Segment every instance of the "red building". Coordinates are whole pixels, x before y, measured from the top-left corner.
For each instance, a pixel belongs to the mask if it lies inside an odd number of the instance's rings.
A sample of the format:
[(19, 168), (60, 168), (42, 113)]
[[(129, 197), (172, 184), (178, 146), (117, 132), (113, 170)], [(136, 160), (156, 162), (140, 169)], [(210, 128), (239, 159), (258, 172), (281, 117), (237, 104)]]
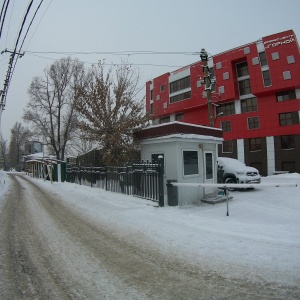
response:
[(300, 57), (299, 46), (293, 30), (283, 32), (264, 37), (259, 40), (213, 56), (208, 61), (211, 83), (211, 99), (213, 103), (212, 118), (209, 119), (208, 100), (203, 82), (204, 74), (202, 60), (170, 73), (166, 73), (146, 83), (146, 105), (147, 111), (152, 111), (154, 123), (162, 123), (176, 120), (188, 123), (208, 126), (213, 118), (214, 127), (223, 128), (224, 144), (219, 146), (218, 155), (236, 158), (258, 169), (262, 175), (269, 175), (277, 171), (300, 172)]

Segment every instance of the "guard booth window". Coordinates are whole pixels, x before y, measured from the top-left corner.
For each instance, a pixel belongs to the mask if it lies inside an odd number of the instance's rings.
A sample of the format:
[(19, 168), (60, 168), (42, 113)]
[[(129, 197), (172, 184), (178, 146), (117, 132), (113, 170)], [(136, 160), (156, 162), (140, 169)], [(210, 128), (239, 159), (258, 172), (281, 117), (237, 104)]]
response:
[(183, 155), (184, 171), (184, 175), (194, 175), (199, 174), (198, 161), (198, 151), (183, 151)]
[(206, 174), (206, 179), (213, 179), (213, 162), (212, 157), (213, 157), (212, 153), (205, 153), (205, 158)]

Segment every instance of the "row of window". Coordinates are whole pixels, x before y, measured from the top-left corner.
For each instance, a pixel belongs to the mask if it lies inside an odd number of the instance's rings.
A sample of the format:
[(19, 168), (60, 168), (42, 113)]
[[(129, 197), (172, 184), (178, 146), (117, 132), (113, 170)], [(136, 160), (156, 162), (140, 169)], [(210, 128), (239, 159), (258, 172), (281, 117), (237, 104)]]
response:
[[(238, 79), (238, 87), (240, 96), (251, 94), (251, 90), (249, 73), (247, 60), (236, 64), (236, 71)], [(267, 87), (272, 85), (269, 69), (265, 69), (268, 65), (267, 57), (265, 52), (259, 52), (259, 58), (260, 64), (262, 68), (262, 77), (264, 82), (264, 86)], [(190, 76), (185, 77), (170, 83), (170, 93), (178, 92), (179, 91), (191, 87), (190, 80)], [(210, 68), (211, 78), (215, 77), (214, 68)], [(183, 100), (190, 97), (182, 97), (177, 99), (171, 103)], [(160, 87), (160, 92), (165, 92), (165, 84)], [(153, 100), (153, 89), (150, 92), (150, 99)]]
[[(281, 139), (281, 149), (286, 150), (294, 149), (295, 143), (294, 139), (294, 135), (285, 135), (280, 137)], [(251, 138), (248, 140), (249, 146), (249, 151), (261, 151), (262, 149), (263, 138)], [(233, 153), (233, 142), (234, 141), (230, 140), (228, 141), (224, 141), (222, 147), (222, 152), (225, 153)]]
[[(296, 112), (292, 112), (280, 113), (279, 116), (279, 125), (282, 126), (286, 126), (290, 125), (299, 124), (300, 122), (299, 118), (299, 114), (296, 110)], [(259, 117), (249, 117), (248, 119), (247, 117), (248, 128), (249, 130), (261, 128), (260, 127)], [(231, 121), (222, 121), (224, 122), (220, 122), (222, 130), (225, 132), (231, 132), (232, 130)], [(171, 122), (170, 121), (170, 116), (166, 116), (159, 119), (159, 124)], [(175, 121), (179, 121), (184, 119), (184, 113), (179, 113), (175, 115)]]
[[(178, 92), (179, 91), (190, 87), (190, 76), (186, 77), (170, 83), (170, 93)], [(251, 94), (250, 78), (246, 78), (238, 81), (238, 87), (240, 96)], [(279, 102), (289, 100), (296, 99), (296, 95), (295, 90), (286, 91), (282, 92), (276, 94), (277, 100)], [(243, 62), (236, 65), (238, 77), (243, 77), (248, 76), (248, 67), (247, 62)], [(187, 99), (191, 98), (191, 91), (174, 96), (170, 97), (170, 103), (175, 103)], [(269, 70), (263, 70), (262, 73), (265, 86), (271, 86), (271, 81), (270, 74)], [(242, 112), (253, 111), (257, 111), (257, 103), (251, 105), (253, 110), (247, 110), (247, 109), (243, 111), (243, 107), (246, 104), (242, 104)], [(150, 90), (150, 100), (153, 100), (153, 90)], [(161, 92), (165, 91), (165, 85), (161, 85), (160, 89)], [(249, 98), (251, 99), (246, 99), (246, 101), (255, 102), (254, 98)], [(234, 107), (229, 109), (229, 114), (230, 111), (234, 111)], [(262, 66), (264, 66), (264, 60), (260, 60), (262, 61)], [(222, 113), (225, 115), (225, 112)], [(217, 112), (219, 113), (223, 111)]]
[[(279, 116), (279, 125), (282, 126), (286, 126), (290, 125), (299, 124), (299, 114), (296, 110), (296, 112), (292, 112), (280, 113)], [(254, 129), (260, 128), (259, 117), (249, 117), (251, 118), (247, 118), (248, 128), (249, 130)], [(231, 121), (225, 121), (221, 122), (221, 127), (224, 132), (229, 132), (232, 130), (231, 125)]]
[(170, 83), (170, 94), (174, 93), (187, 88), (190, 88), (190, 76), (186, 76), (188, 77), (185, 77)]
[[(257, 111), (258, 109), (257, 98), (255, 97), (251, 97), (253, 98), (249, 98), (241, 100), (241, 112), (243, 113)], [(216, 111), (217, 115), (221, 115), (225, 116), (232, 115), (236, 113), (235, 109), (235, 105), (233, 101), (228, 103), (220, 104), (220, 105), (216, 107)], [(276, 98), (277, 102), (292, 100), (296, 99), (296, 94), (295, 90), (290, 90), (282, 92), (276, 93)]]
[[(159, 119), (159, 124), (167, 123), (170, 122), (170, 116), (165, 116), (167, 117), (163, 117)], [(178, 121), (183, 120), (184, 116), (184, 113), (179, 113), (175, 115), (175, 121)]]
[[(235, 104), (234, 102), (230, 102), (228, 103), (220, 104), (220, 105), (216, 107), (216, 114), (218, 115), (227, 116), (235, 114)], [(249, 98), (241, 100), (241, 112), (244, 113), (248, 112), (257, 111), (257, 98), (255, 97), (251, 97), (253, 98)]]
[(173, 103), (178, 102), (182, 100), (186, 100), (185, 99), (191, 98), (191, 91), (186, 92), (181, 94), (179, 94), (175, 96), (170, 97), (170, 103)]

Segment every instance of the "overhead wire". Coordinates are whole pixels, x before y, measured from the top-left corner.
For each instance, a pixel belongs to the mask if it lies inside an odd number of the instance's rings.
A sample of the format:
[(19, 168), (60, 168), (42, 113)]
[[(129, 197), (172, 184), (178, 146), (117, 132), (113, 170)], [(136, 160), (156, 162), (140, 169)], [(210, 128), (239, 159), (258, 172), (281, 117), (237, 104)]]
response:
[(3, 11), (5, 6), (6, 0), (3, 1), (1, 12), (0, 15), (0, 20), (1, 22)]
[(14, 49), (10, 57), (8, 69), (5, 81), (4, 82), (4, 87), (1, 93), (1, 100), (0, 104), (1, 108), (1, 112), (0, 113), (2, 113), (6, 103), (7, 93), (10, 83), (11, 78), (13, 73), (13, 69), (12, 71), (15, 55), (17, 54), (16, 52), (20, 38), (25, 23), (29, 12), (31, 8), (33, 1), (34, 0), (31, 0), (28, 6), (19, 31), (18, 37), (17, 37)]
[(9, 32), (10, 28), (11, 19), (14, 8), (15, 2), (15, 0), (13, 0), (13, 3), (9, 19), (7, 32), (6, 36), (5, 47), (6, 48), (8, 37)]
[[(137, 63), (131, 63), (131, 65), (136, 66), (147, 66), (162, 67), (179, 68), (183, 67), (183, 66), (165, 65), (156, 64), (144, 63), (145, 64), (141, 63), (139, 64)], [(56, 61), (58, 59), (46, 57), (34, 54), (26, 51), (26, 54), (37, 57), (48, 60)], [(123, 65), (120, 63), (106, 63), (103, 65)], [(97, 63), (94, 63), (82, 61), (84, 63), (94, 65)]]
[[(18, 53), (20, 54), (22, 50), (22, 48), (28, 33), (30, 28), (37, 13), (40, 8), (41, 4), (42, 4), (43, 0), (41, 0), (40, 3), (37, 8), (31, 20), (30, 24), (29, 24), (26, 32), (24, 36), (20, 47)], [(18, 60), (20, 56), (21, 55), (18, 55), (15, 62), (12, 73), (13, 74), (15, 68)]]
[(178, 52), (172, 51), (162, 51), (142, 50), (138, 50), (132, 51), (134, 50), (124, 51), (93, 51), (89, 52), (79, 51), (28, 51), (27, 49), (26, 53), (37, 54), (54, 54), (81, 55), (90, 55), (99, 54), (120, 55), (180, 55), (178, 54), (185, 55), (197, 55), (200, 53), (198, 52), (182, 51)]
[(4, 11), (4, 14), (2, 18), (3, 9), (5, 4), (5, 2), (6, 0), (4, 0), (3, 7), (2, 5), (1, 15), (2, 19), (1, 22), (0, 35), (0, 39), (1, 41), (2, 32), (5, 19), (8, 7), (10, 0), (7, 0), (6, 4)]
[(44, 12), (41, 18), (33, 32), (33, 33), (27, 45), (26, 50), (27, 48), (31, 42), (32, 39), (35, 34), (36, 31), (41, 22), (44, 17), (44, 16), (46, 13), (53, 0), (51, 0)]

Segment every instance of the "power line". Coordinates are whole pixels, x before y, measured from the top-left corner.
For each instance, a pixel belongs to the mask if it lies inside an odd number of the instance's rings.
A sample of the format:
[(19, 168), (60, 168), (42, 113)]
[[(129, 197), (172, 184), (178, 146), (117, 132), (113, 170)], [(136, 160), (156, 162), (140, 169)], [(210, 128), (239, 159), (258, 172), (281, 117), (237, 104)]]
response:
[[(2, 7), (0, 21), (2, 16), (3, 10), (4, 9), (4, 13), (1, 23), (0, 34), (0, 39), (1, 41), (1, 37), (4, 23), (8, 7), (10, 0), (7, 1), (7, 3), (6, 0), (4, 0), (3, 6)], [(5, 10), (4, 7), (5, 3), (6, 1), (6, 3)]]
[(47, 11), (53, 0), (51, 0), (43, 14), (35, 29), (34, 30), (32, 35), (27, 45), (27, 48), (31, 42), (32, 39), (35, 34), (35, 33), (43, 18)]
[[(14, 51), (14, 53), (16, 52), (20, 37), (23, 30), (24, 25), (27, 17), (32, 5), (33, 1), (34, 0), (31, 0), (31, 1), (28, 6), (27, 9), (27, 10), (23, 19), (23, 20), (18, 36), (15, 46)], [(12, 54), (14, 55), (16, 54)]]
[[(37, 13), (43, 1), (44, 0), (41, 0), (40, 3), (37, 8), (31, 20), (30, 24), (29, 24), (26, 32), (23, 38), (23, 40), (19, 49), (19, 53), (21, 53), (22, 48), (28, 33), (30, 28)], [(15, 62), (12, 73), (12, 76), (17, 63), (19, 57), (22, 57), (18, 55)], [(31, 3), (32, 5), (32, 2)]]
[(10, 26), (12, 15), (14, 9), (15, 1), (16, 0), (13, 0), (13, 3), (10, 16), (9, 19), (8, 27), (6, 36), (5, 47), (6, 48), (8, 37)]
[[(165, 65), (156, 64), (144, 63), (139, 64), (137, 63), (131, 63), (131, 65), (136, 66), (147, 66), (162, 67), (179, 68), (183, 67), (183, 66)], [(48, 60), (55, 61), (58, 59), (46, 57), (34, 54), (26, 51), (26, 54), (37, 57)], [(103, 65), (123, 65), (120, 63), (107, 63)], [(84, 62), (83, 60), (83, 63), (88, 64), (94, 65), (98, 63)]]
[(182, 51), (178, 52), (164, 51), (158, 51), (146, 50), (134, 51), (131, 50), (127, 51), (93, 51), (89, 52), (79, 51), (26, 51), (26, 53), (37, 54), (49, 54), (70, 55), (89, 55), (100, 54), (121, 55), (199, 55), (199, 52)]

